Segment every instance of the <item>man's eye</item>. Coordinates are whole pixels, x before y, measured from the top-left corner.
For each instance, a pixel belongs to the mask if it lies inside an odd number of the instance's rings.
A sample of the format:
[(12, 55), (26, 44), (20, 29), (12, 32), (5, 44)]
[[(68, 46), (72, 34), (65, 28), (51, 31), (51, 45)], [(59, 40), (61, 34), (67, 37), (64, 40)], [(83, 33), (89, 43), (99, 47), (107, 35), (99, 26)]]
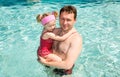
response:
[(67, 21), (72, 21), (69, 19), (67, 19)]

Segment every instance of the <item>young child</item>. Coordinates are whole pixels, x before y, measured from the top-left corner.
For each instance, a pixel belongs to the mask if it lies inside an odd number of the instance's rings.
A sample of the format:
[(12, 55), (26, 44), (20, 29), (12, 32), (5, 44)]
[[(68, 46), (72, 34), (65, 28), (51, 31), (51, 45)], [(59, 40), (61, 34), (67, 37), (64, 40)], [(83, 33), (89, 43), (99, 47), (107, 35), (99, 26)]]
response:
[(53, 40), (62, 41), (63, 41), (73, 33), (70, 32), (68, 33), (63, 36), (58, 36), (51, 32), (54, 30), (56, 23), (56, 19), (58, 15), (58, 13), (57, 12), (53, 12), (51, 13), (45, 13), (41, 15), (39, 14), (36, 18), (38, 22), (42, 22), (40, 23), (42, 24), (44, 28), (41, 35), (40, 40), (40, 45), (37, 51), (37, 55), (42, 57), (46, 58), (47, 61), (61, 61), (62, 59), (56, 55), (52, 53), (52, 48)]

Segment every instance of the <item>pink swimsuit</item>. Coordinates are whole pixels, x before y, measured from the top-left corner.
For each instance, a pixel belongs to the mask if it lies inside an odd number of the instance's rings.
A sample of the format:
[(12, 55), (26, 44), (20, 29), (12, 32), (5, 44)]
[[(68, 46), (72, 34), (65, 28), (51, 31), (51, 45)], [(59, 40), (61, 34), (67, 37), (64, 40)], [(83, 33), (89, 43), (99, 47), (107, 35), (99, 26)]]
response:
[(40, 45), (37, 52), (38, 55), (43, 57), (51, 53), (52, 53), (52, 48), (53, 40), (49, 38), (49, 39), (44, 40), (44, 38), (43, 40), (41, 36), (40, 41)]

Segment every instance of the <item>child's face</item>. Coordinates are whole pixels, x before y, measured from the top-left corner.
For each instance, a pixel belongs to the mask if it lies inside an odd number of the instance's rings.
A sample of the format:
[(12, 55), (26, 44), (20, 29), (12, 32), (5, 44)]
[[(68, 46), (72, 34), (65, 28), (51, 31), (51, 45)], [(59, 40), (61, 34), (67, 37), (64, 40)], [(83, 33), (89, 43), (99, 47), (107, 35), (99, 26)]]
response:
[(50, 31), (54, 31), (52, 30), (54, 29), (56, 24), (55, 20), (53, 20), (51, 21), (44, 26), (46, 30)]

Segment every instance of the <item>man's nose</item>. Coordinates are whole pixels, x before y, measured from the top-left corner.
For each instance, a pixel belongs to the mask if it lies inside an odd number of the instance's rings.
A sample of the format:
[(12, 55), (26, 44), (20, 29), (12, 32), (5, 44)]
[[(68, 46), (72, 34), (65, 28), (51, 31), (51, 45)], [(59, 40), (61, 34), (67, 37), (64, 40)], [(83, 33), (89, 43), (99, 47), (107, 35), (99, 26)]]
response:
[(63, 24), (67, 24), (67, 22), (68, 21), (64, 20)]

